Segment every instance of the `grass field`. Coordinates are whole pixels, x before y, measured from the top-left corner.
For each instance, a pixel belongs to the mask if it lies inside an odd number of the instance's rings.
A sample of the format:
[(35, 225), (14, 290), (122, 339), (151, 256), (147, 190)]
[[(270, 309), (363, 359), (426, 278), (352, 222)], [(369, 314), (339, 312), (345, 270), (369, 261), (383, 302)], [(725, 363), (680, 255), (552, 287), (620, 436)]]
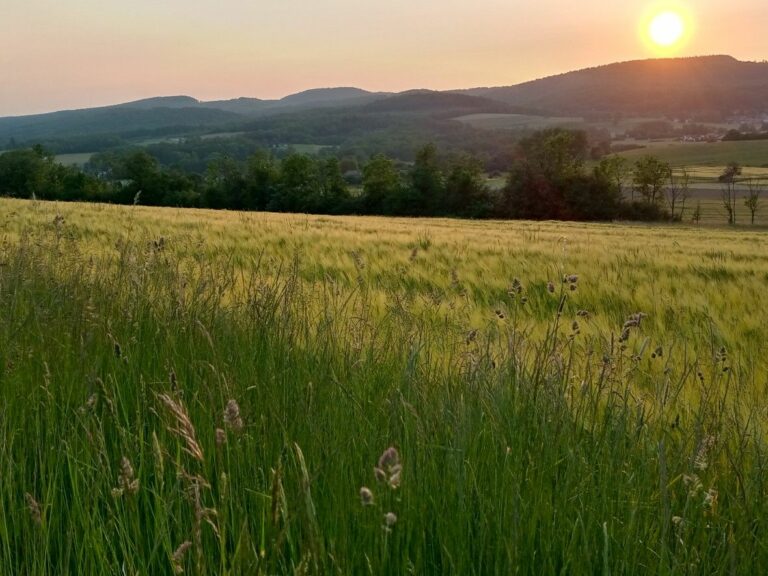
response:
[(2, 199), (0, 203), (0, 574), (476, 574), (763, 574), (768, 567), (766, 425), (768, 410), (768, 231), (702, 227), (324, 217), (45, 203)]
[(518, 129), (539, 130), (554, 127), (581, 127), (584, 123), (583, 118), (571, 117), (549, 117), (518, 114), (505, 114), (482, 113), (468, 115), (456, 118), (456, 120), (468, 124), (473, 127), (481, 129), (504, 130), (514, 130)]
[(94, 153), (73, 153), (71, 154), (60, 154), (56, 156), (56, 161), (61, 164), (67, 166), (79, 166), (81, 167), (85, 164), (90, 161)]
[(768, 168), (768, 141), (745, 141), (743, 142), (687, 143), (677, 142), (665, 142), (651, 143), (645, 148), (632, 150), (619, 154), (631, 161), (635, 161), (646, 155), (652, 155), (674, 166), (707, 167), (722, 167), (732, 161), (737, 161), (743, 166), (763, 168)]

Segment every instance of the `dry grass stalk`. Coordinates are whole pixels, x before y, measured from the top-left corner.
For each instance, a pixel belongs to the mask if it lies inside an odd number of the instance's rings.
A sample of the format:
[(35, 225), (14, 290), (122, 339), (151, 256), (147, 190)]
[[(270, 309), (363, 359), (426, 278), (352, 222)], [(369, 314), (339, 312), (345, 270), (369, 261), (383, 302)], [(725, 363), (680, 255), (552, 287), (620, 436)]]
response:
[(25, 495), (25, 499), (28, 510), (33, 521), (38, 526), (42, 525), (42, 519), (41, 508), (39, 504), (36, 500), (28, 491)]
[(234, 399), (230, 399), (227, 403), (224, 412), (224, 423), (233, 431), (237, 433), (241, 432), (244, 427), (244, 423), (240, 414), (240, 409), (238, 404)]
[(166, 394), (159, 394), (158, 398), (166, 407), (175, 419), (176, 427), (169, 427), (169, 431), (180, 437), (184, 441), (185, 445), (184, 450), (191, 456), (201, 462), (204, 462), (204, 456), (201, 448), (197, 441), (195, 429), (193, 425), (186, 409), (182, 402), (174, 399)]
[(184, 574), (183, 561), (187, 551), (193, 544), (189, 541), (185, 541), (177, 548), (173, 554), (171, 559), (173, 568), (174, 574)]

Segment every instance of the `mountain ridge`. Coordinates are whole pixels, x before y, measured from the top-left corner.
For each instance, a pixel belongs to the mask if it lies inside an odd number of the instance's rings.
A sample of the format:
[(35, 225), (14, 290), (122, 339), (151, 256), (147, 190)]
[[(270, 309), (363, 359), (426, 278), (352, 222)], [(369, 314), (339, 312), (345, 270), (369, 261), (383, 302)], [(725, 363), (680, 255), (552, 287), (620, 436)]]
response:
[(725, 118), (730, 116), (768, 114), (768, 62), (740, 61), (728, 54), (680, 58), (631, 60), (576, 70), (508, 86), (486, 87), (439, 91), (409, 90), (398, 93), (373, 92), (354, 87), (314, 88), (273, 100), (245, 97), (224, 100), (202, 101), (187, 95), (159, 96), (112, 105), (23, 116), (0, 117), (0, 141), (63, 138), (97, 134), (127, 134), (139, 131), (198, 130), (233, 129), (261, 118), (331, 109), (352, 114), (424, 114), (448, 118), (452, 112), (464, 111), (586, 117), (594, 115), (684, 118), (693, 120)]
[(728, 55), (713, 55), (681, 58), (631, 60), (577, 70), (509, 86), (458, 90), (454, 91), (499, 100), (510, 104), (523, 106), (532, 104), (566, 114), (624, 114), (674, 116), (726, 116), (735, 114), (768, 112), (768, 62), (740, 61)]

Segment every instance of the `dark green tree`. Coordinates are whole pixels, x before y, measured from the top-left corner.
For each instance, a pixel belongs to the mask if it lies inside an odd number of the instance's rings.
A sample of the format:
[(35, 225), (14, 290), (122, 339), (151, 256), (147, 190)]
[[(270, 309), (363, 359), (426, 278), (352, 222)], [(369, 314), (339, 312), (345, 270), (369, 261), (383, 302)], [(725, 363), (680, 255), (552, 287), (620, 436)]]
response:
[(248, 158), (246, 165), (246, 172), (245, 176), (247, 201), (247, 210), (265, 210), (270, 203), (277, 189), (279, 177), (279, 169), (268, 152), (260, 150)]
[(367, 214), (395, 214), (402, 188), (401, 179), (393, 161), (384, 155), (379, 154), (373, 157), (363, 168), (363, 194), (361, 200), (361, 211)]
[(450, 162), (448, 174), (445, 183), (445, 200), (444, 204), (445, 210), (449, 215), (473, 218), (481, 218), (488, 215), (491, 205), (489, 190), (483, 178), (483, 171), (481, 162), (473, 157), (464, 155), (455, 158)]
[(553, 182), (569, 178), (582, 173), (585, 159), (589, 156), (588, 143), (586, 135), (583, 131), (577, 131), (558, 128), (553, 128), (537, 132), (521, 141), (519, 145), (519, 152), (524, 162), (528, 164), (533, 172), (538, 174)]
[(277, 192), (272, 198), (268, 206), (269, 210), (289, 212), (305, 212), (312, 211), (319, 203), (319, 176), (317, 164), (314, 159), (306, 155), (298, 154), (291, 154), (281, 162), (279, 184)]
[(320, 162), (318, 166), (318, 171), (319, 181), (318, 192), (319, 196), (316, 203), (315, 211), (324, 213), (335, 214), (343, 213), (347, 210), (350, 197), (346, 182), (343, 177), (338, 159), (334, 157)]
[(417, 151), (414, 164), (410, 174), (410, 194), (406, 196), (404, 209), (405, 213), (415, 215), (440, 215), (445, 214), (444, 197), (445, 187), (443, 174), (439, 166), (436, 147), (432, 144), (428, 144)]
[(654, 156), (647, 155), (636, 162), (633, 171), (633, 181), (634, 189), (643, 202), (651, 206), (659, 206), (664, 200), (664, 188), (671, 175), (671, 169), (669, 164), (660, 160)]
[(209, 162), (205, 178), (205, 188), (204, 199), (206, 207), (215, 208), (225, 208), (239, 210), (249, 209), (246, 188), (246, 184), (241, 165), (229, 157), (220, 157)]
[(51, 186), (53, 163), (51, 158), (42, 153), (40, 149), (20, 149), (3, 153), (0, 157), (0, 195), (23, 198), (30, 198), (34, 196), (40, 198), (50, 198), (55, 195)]

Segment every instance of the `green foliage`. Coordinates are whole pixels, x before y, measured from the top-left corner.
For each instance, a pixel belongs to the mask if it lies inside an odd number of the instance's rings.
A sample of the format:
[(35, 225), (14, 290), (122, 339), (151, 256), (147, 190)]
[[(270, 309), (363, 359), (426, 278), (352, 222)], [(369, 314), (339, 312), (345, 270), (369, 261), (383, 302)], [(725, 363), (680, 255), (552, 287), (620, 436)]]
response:
[(664, 200), (663, 190), (671, 175), (671, 169), (669, 164), (661, 161), (655, 157), (647, 155), (636, 162), (633, 171), (633, 189), (645, 203), (654, 206), (658, 205)]
[(392, 160), (383, 155), (379, 154), (370, 159), (363, 168), (363, 195), (361, 201), (361, 210), (367, 214), (390, 214), (395, 212), (393, 204), (397, 203), (402, 191), (402, 185), (400, 176)]
[(489, 216), (492, 212), (493, 205), (489, 190), (484, 181), (481, 163), (476, 158), (469, 156), (463, 155), (452, 160), (449, 164), (449, 171), (445, 180), (445, 194), (444, 207), (448, 214), (471, 218), (481, 218)]
[(521, 141), (519, 145), (520, 152), (526, 162), (533, 171), (554, 182), (563, 180), (580, 174), (583, 170), (584, 162), (588, 154), (588, 150), (586, 134), (582, 131), (576, 131), (559, 128), (552, 128), (537, 132)]
[(417, 151), (415, 161), (410, 173), (410, 197), (405, 209), (405, 213), (415, 215), (443, 214), (445, 209), (443, 203), (445, 191), (444, 177), (438, 163), (437, 150), (432, 143), (421, 148)]
[(502, 197), (500, 211), (503, 216), (515, 218), (575, 220), (611, 220), (621, 215), (622, 195), (617, 173), (622, 169), (619, 162), (603, 162), (593, 174), (587, 174), (583, 166), (588, 152), (587, 140), (584, 132), (559, 129), (549, 129), (537, 133), (521, 141), (517, 161), (509, 175)]
[(623, 199), (624, 194), (624, 184), (630, 173), (628, 162), (625, 158), (617, 155), (611, 155), (602, 159), (595, 169), (596, 176), (610, 183)]
[(103, 182), (84, 174), (75, 167), (66, 167), (55, 163), (53, 155), (38, 145), (30, 149), (19, 149), (0, 154), (0, 195), (9, 197), (72, 200), (105, 200), (109, 195), (108, 186)]
[[(221, 209), (338, 214), (360, 213), (388, 215), (600, 220), (631, 216), (636, 209), (623, 204), (622, 179), (626, 170), (622, 159), (614, 157), (604, 160), (591, 175), (583, 168), (589, 149), (585, 133), (551, 128), (531, 135), (520, 143), (503, 192), (493, 193), (486, 183), (482, 159), (466, 154), (441, 155), (436, 145), (429, 144), (416, 149), (413, 164), (405, 165), (380, 154), (367, 160), (354, 180), (348, 179), (360, 165), (356, 158), (288, 153), (280, 159), (263, 149), (242, 160), (226, 155), (212, 155), (202, 175), (164, 166), (149, 149), (137, 148), (95, 155), (89, 164), (87, 173), (57, 165), (43, 149), (17, 150), (0, 155), (0, 194), (66, 200), (87, 200), (155, 206), (203, 207)], [(637, 218), (663, 217), (663, 209), (639, 211)], [(349, 182), (362, 183), (362, 190), (351, 188)], [(655, 189), (661, 202), (661, 187)]]

